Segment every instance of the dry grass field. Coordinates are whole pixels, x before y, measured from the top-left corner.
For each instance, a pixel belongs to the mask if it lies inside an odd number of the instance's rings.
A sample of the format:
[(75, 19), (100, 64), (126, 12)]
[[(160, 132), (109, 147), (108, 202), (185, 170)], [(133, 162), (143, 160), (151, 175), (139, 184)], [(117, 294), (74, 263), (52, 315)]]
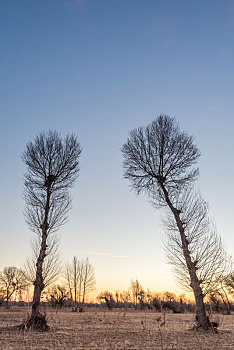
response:
[(27, 311), (30, 312), (25, 308), (13, 307), (9, 310), (0, 307), (0, 350), (49, 350), (62, 349), (66, 350), (87, 349), (111, 349), (168, 350), (229, 350), (234, 349), (234, 315), (227, 316), (221, 315), (216, 315), (212, 318), (220, 322), (219, 333), (214, 335), (211, 330), (208, 334), (201, 331), (195, 333), (191, 330), (194, 324), (194, 315), (190, 314), (176, 314), (166, 313), (164, 325), (164, 315), (152, 311), (118, 310), (111, 311), (96, 309), (89, 309), (82, 313), (73, 313), (69, 310), (59, 310), (47, 309), (46, 313), (50, 327), (50, 331), (45, 333), (34, 331), (25, 331), (19, 330), (15, 327), (27, 318)]

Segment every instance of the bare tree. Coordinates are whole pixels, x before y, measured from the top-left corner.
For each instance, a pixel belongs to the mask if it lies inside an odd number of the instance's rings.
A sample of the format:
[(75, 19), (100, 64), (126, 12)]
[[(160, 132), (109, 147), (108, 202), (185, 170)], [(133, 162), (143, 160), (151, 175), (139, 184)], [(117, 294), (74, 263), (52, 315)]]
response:
[(79, 311), (82, 312), (83, 310), (85, 299), (88, 293), (94, 289), (96, 283), (95, 279), (94, 268), (87, 258), (83, 260), (79, 260), (75, 255), (71, 263), (66, 265), (65, 268), (64, 277), (66, 281), (66, 284), (69, 290), (71, 298), (74, 302), (73, 311), (77, 311), (79, 304)]
[(32, 305), (32, 313), (28, 325), (41, 328), (48, 329), (45, 318), (41, 315), (39, 310), (41, 293), (45, 286), (43, 276), (43, 264), (48, 251), (48, 236), (58, 230), (67, 220), (67, 215), (70, 208), (71, 201), (69, 193), (69, 189), (73, 186), (78, 175), (79, 167), (79, 159), (81, 152), (81, 147), (74, 135), (69, 135), (63, 140), (55, 130), (41, 133), (35, 138), (34, 142), (30, 142), (26, 145), (26, 149), (23, 154), (22, 158), (27, 167), (24, 184), (24, 196), (26, 204), (25, 213), (26, 220), (31, 230), (41, 237), (40, 248), (36, 263), (36, 277), (34, 283), (34, 293)]
[(118, 308), (119, 306), (119, 305), (121, 298), (121, 294), (119, 290), (115, 290), (114, 295), (116, 302)]
[(112, 293), (107, 290), (103, 292), (102, 292), (97, 296), (97, 300), (100, 302), (103, 302), (101, 301), (105, 300), (107, 308), (110, 310), (112, 309), (115, 302), (114, 298)]
[(178, 196), (185, 192), (197, 178), (199, 172), (196, 163), (200, 155), (200, 153), (194, 142), (193, 137), (181, 131), (174, 118), (165, 115), (161, 115), (145, 128), (139, 128), (132, 131), (127, 141), (122, 148), (124, 159), (123, 165), (125, 170), (124, 175), (126, 179), (130, 180), (131, 187), (136, 190), (137, 194), (144, 192), (150, 196), (158, 208), (167, 206), (173, 217), (177, 230), (178, 238), (184, 259), (186, 269), (188, 272), (189, 282), (194, 293), (196, 304), (196, 311), (198, 324), (205, 329), (209, 328), (210, 324), (205, 311), (204, 302), (204, 296), (201, 285), (202, 282), (197, 273), (197, 261), (190, 251), (190, 242), (184, 225), (182, 208), (177, 206)]
[(131, 300), (131, 296), (129, 290), (125, 290), (127, 291), (122, 291), (120, 294), (120, 300), (121, 302), (126, 304), (130, 302)]
[(78, 302), (80, 303), (81, 299), (82, 279), (82, 264), (78, 259), (75, 255), (71, 263), (66, 264), (64, 274), (64, 279), (65, 277), (67, 287), (68, 287), (71, 299), (73, 302), (73, 311), (77, 311), (78, 307)]
[(65, 305), (64, 304), (66, 301), (68, 297), (68, 293), (66, 287), (61, 285), (59, 285), (57, 284), (50, 287), (47, 292), (47, 300), (50, 301), (51, 306), (54, 307), (58, 307), (60, 308)]
[(11, 299), (17, 292), (22, 293), (25, 288), (27, 288), (28, 284), (23, 270), (13, 266), (11, 267), (5, 267), (1, 273), (0, 271), (0, 286), (2, 295), (1, 297), (2, 301), (6, 300), (6, 307), (10, 306), (9, 305), (9, 302)]
[(82, 282), (82, 300), (81, 309), (83, 312), (83, 308), (85, 300), (86, 297), (89, 292), (95, 289), (96, 282), (95, 277), (94, 268), (92, 264), (90, 263), (88, 258), (85, 258), (82, 262), (82, 277), (83, 275)]
[(143, 295), (144, 295), (144, 291), (143, 288), (137, 279), (135, 280), (131, 280), (130, 286), (129, 288), (132, 300), (135, 305), (136, 308), (139, 300), (140, 301)]

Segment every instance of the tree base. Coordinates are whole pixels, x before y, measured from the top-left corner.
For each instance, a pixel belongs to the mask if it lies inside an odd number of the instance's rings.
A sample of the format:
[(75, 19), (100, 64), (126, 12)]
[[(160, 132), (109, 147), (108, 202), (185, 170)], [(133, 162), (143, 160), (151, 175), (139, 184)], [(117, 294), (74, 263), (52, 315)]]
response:
[(43, 332), (49, 331), (50, 327), (48, 325), (46, 320), (45, 315), (40, 314), (33, 318), (31, 317), (30, 319), (19, 326), (17, 327), (20, 328), (22, 330), (29, 330), (31, 329), (39, 331), (45, 331)]
[(206, 325), (202, 325), (202, 324), (198, 322), (198, 319), (196, 315), (196, 319), (197, 323), (193, 328), (194, 332), (196, 332), (200, 330), (202, 330), (208, 332), (210, 330), (212, 330), (212, 332), (217, 333), (218, 333), (218, 328), (219, 324), (217, 322), (213, 322), (209, 320), (211, 319), (207, 316), (207, 323)]

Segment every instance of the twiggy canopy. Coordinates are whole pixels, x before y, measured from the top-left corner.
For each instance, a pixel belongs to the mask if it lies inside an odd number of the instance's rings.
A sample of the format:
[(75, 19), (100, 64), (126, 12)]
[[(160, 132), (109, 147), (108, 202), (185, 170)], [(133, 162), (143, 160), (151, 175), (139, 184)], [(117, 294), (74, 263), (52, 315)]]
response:
[(162, 200), (161, 186), (157, 185), (161, 183), (166, 187), (169, 194), (174, 195), (183, 187), (194, 181), (198, 175), (198, 168), (194, 167), (200, 154), (192, 136), (187, 135), (185, 132), (180, 131), (179, 127), (174, 118), (165, 115), (161, 115), (146, 127), (137, 128), (130, 132), (129, 138), (122, 148), (122, 152), (124, 157), (123, 165), (124, 169), (124, 177), (130, 180), (132, 186), (138, 193), (145, 192), (157, 199), (160, 205), (165, 205), (165, 201)]
[[(222, 242), (221, 238), (209, 218), (208, 206), (199, 192), (192, 188), (178, 195), (176, 206), (181, 212), (180, 217), (182, 222), (188, 245), (191, 258), (195, 266), (197, 276), (204, 295), (216, 290), (227, 268), (227, 257)], [(183, 252), (183, 245), (178, 234), (178, 227), (170, 210), (163, 221), (163, 225), (166, 230), (166, 236), (165, 247), (169, 263), (171, 264), (180, 284), (187, 289), (191, 291), (191, 281), (189, 272)]]
[(78, 175), (79, 169), (78, 165), (81, 152), (81, 148), (79, 143), (74, 135), (67, 135), (63, 141), (58, 133), (50, 130), (51, 131), (41, 133), (35, 138), (34, 142), (30, 142), (26, 145), (26, 149), (22, 156), (23, 160), (27, 166), (27, 173), (25, 174), (24, 189), (24, 196), (26, 204), (25, 216), (30, 229), (40, 235), (43, 223), (45, 222), (45, 211), (48, 204), (48, 193), (50, 198), (47, 222), (47, 234), (56, 231), (60, 226), (66, 222), (67, 217), (67, 213), (70, 208), (70, 199), (68, 190), (74, 183)]
[[(52, 234), (47, 239), (47, 247), (46, 254), (45, 258), (43, 262), (43, 267), (42, 274), (44, 286), (46, 288), (52, 284), (55, 283), (61, 273), (62, 259), (61, 253), (59, 245), (60, 241), (56, 234)], [(27, 258), (24, 266), (25, 272), (26, 277), (29, 282), (33, 284), (36, 278), (36, 271), (37, 267), (36, 264), (38, 256), (40, 251), (41, 243), (41, 236), (36, 236), (31, 243), (32, 252), (31, 256)]]

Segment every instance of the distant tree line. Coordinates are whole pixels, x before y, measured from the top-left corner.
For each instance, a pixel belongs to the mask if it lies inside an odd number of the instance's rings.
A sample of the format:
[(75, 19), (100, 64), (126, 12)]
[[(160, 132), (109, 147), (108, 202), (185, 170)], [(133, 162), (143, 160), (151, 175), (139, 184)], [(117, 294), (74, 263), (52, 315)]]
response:
[[(108, 310), (124, 308), (124, 309), (147, 310), (158, 312), (187, 313), (195, 311), (195, 304), (183, 294), (177, 296), (173, 293), (169, 292), (154, 292), (148, 289), (144, 289), (138, 280), (132, 280), (127, 290), (111, 292), (106, 290), (98, 294), (95, 301), (91, 302), (87, 302), (86, 298), (89, 292), (94, 289), (95, 285), (94, 269), (87, 258), (83, 260), (79, 260), (74, 256), (72, 262), (66, 265), (62, 279), (60, 284), (56, 283), (49, 286), (42, 292), (42, 300), (44, 304), (53, 308), (71, 308), (71, 311), (75, 311), (83, 312), (85, 307), (107, 308)], [(20, 270), (14, 267), (9, 267), (0, 272), (0, 306), (10, 307), (11, 304), (24, 306), (29, 303), (30, 299), (29, 295), (32, 284), (27, 278), (24, 270)], [(206, 298), (205, 308), (207, 312), (215, 312), (227, 314), (234, 310), (234, 277), (232, 272), (226, 279), (221, 289), (211, 292)], [(82, 271), (91, 271), (87, 279), (87, 273)], [(69, 274), (67, 270), (69, 267)]]
[[(136, 280), (132, 280), (128, 289), (121, 292), (118, 290), (113, 293), (107, 290), (102, 292), (97, 296), (97, 300), (102, 304), (105, 304), (108, 309), (128, 307), (134, 308), (139, 310), (148, 309), (157, 311), (170, 310), (174, 313), (181, 313), (193, 311), (195, 310), (195, 306), (194, 302), (189, 301), (184, 294), (177, 297), (174, 293), (169, 292), (157, 293), (153, 292), (148, 289), (144, 290), (142, 286), (137, 279)], [(231, 310), (234, 310), (234, 303), (233, 305), (234, 298), (233, 277), (233, 273), (230, 273), (223, 281), (222, 287), (207, 294), (206, 299), (205, 307), (209, 312), (210, 308), (214, 311), (229, 314)], [(230, 286), (230, 280), (232, 283)]]

